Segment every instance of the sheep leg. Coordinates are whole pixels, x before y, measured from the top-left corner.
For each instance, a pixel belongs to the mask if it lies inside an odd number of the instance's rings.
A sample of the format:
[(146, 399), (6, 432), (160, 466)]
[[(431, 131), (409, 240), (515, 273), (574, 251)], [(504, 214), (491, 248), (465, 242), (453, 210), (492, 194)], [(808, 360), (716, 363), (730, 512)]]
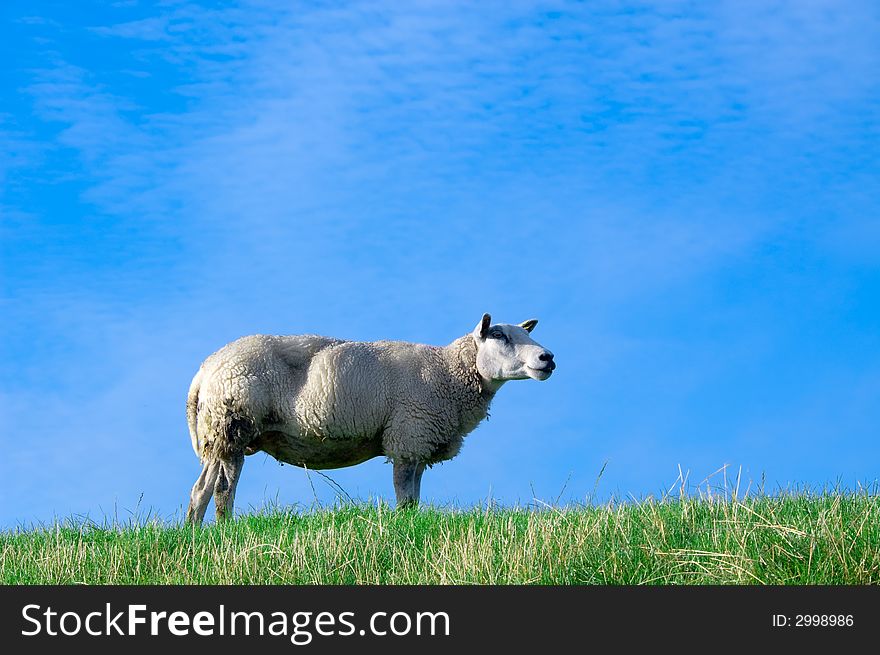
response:
[(219, 472), (214, 485), (214, 495), (216, 510), (216, 516), (218, 521), (232, 518), (235, 492), (244, 462), (244, 452), (238, 452), (220, 460)]
[(198, 525), (202, 522), (208, 504), (213, 494), (215, 485), (220, 469), (220, 463), (218, 460), (210, 459), (205, 462), (201, 473), (194, 485), (191, 491), (189, 504), (186, 516), (186, 522), (191, 524)]
[(403, 459), (393, 461), (393, 481), (395, 489), (398, 509), (414, 508), (419, 504), (421, 478), (425, 468), (425, 464)]

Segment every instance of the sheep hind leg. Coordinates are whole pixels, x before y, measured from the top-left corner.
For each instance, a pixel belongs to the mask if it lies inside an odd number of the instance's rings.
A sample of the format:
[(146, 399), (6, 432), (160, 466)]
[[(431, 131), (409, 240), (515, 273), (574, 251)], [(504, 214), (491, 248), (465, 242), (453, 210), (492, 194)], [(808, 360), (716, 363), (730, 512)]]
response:
[(201, 474), (195, 483), (191, 491), (189, 505), (187, 510), (186, 519), (186, 523), (197, 525), (201, 524), (205, 514), (207, 506), (214, 492), (215, 485), (220, 469), (220, 461), (215, 459), (208, 459), (204, 464)]
[(425, 468), (424, 464), (408, 460), (393, 460), (393, 477), (398, 509), (416, 508), (419, 502), (421, 478)]
[(220, 460), (219, 474), (214, 485), (214, 495), (216, 510), (217, 521), (225, 520), (232, 517), (236, 489), (243, 465), (245, 456), (243, 452), (237, 452)]

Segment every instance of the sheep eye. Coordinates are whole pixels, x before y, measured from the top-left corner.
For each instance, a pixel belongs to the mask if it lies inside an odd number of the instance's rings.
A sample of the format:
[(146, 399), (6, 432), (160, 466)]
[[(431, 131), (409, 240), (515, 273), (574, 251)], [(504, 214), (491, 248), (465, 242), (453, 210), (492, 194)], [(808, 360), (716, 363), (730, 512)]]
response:
[(493, 338), (497, 339), (506, 340), (506, 337), (503, 332), (497, 331), (496, 332), (492, 332), (490, 336)]

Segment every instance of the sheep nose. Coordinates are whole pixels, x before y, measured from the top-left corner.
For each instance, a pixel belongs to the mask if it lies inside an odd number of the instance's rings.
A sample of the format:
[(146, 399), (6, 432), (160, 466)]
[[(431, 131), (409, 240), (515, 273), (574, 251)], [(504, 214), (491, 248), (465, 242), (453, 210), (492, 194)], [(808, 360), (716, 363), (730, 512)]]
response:
[(544, 351), (539, 357), (539, 360), (543, 362), (552, 362), (554, 357), (553, 353), (552, 353), (548, 351)]

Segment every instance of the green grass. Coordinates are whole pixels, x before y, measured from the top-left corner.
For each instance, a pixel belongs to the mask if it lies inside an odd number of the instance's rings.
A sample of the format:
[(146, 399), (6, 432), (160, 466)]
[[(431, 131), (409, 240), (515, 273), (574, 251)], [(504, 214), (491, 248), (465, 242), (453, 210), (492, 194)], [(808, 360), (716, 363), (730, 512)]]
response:
[(352, 505), (302, 512), (273, 510), (242, 517), (225, 524), (195, 528), (157, 521), (114, 527), (84, 522), (0, 533), (0, 582), (7, 584), (377, 584), (880, 584), (880, 497), (871, 493), (836, 493), (788, 494), (740, 499), (687, 498), (539, 509), (493, 507), (467, 510), (424, 509), (396, 512), (383, 505)]

